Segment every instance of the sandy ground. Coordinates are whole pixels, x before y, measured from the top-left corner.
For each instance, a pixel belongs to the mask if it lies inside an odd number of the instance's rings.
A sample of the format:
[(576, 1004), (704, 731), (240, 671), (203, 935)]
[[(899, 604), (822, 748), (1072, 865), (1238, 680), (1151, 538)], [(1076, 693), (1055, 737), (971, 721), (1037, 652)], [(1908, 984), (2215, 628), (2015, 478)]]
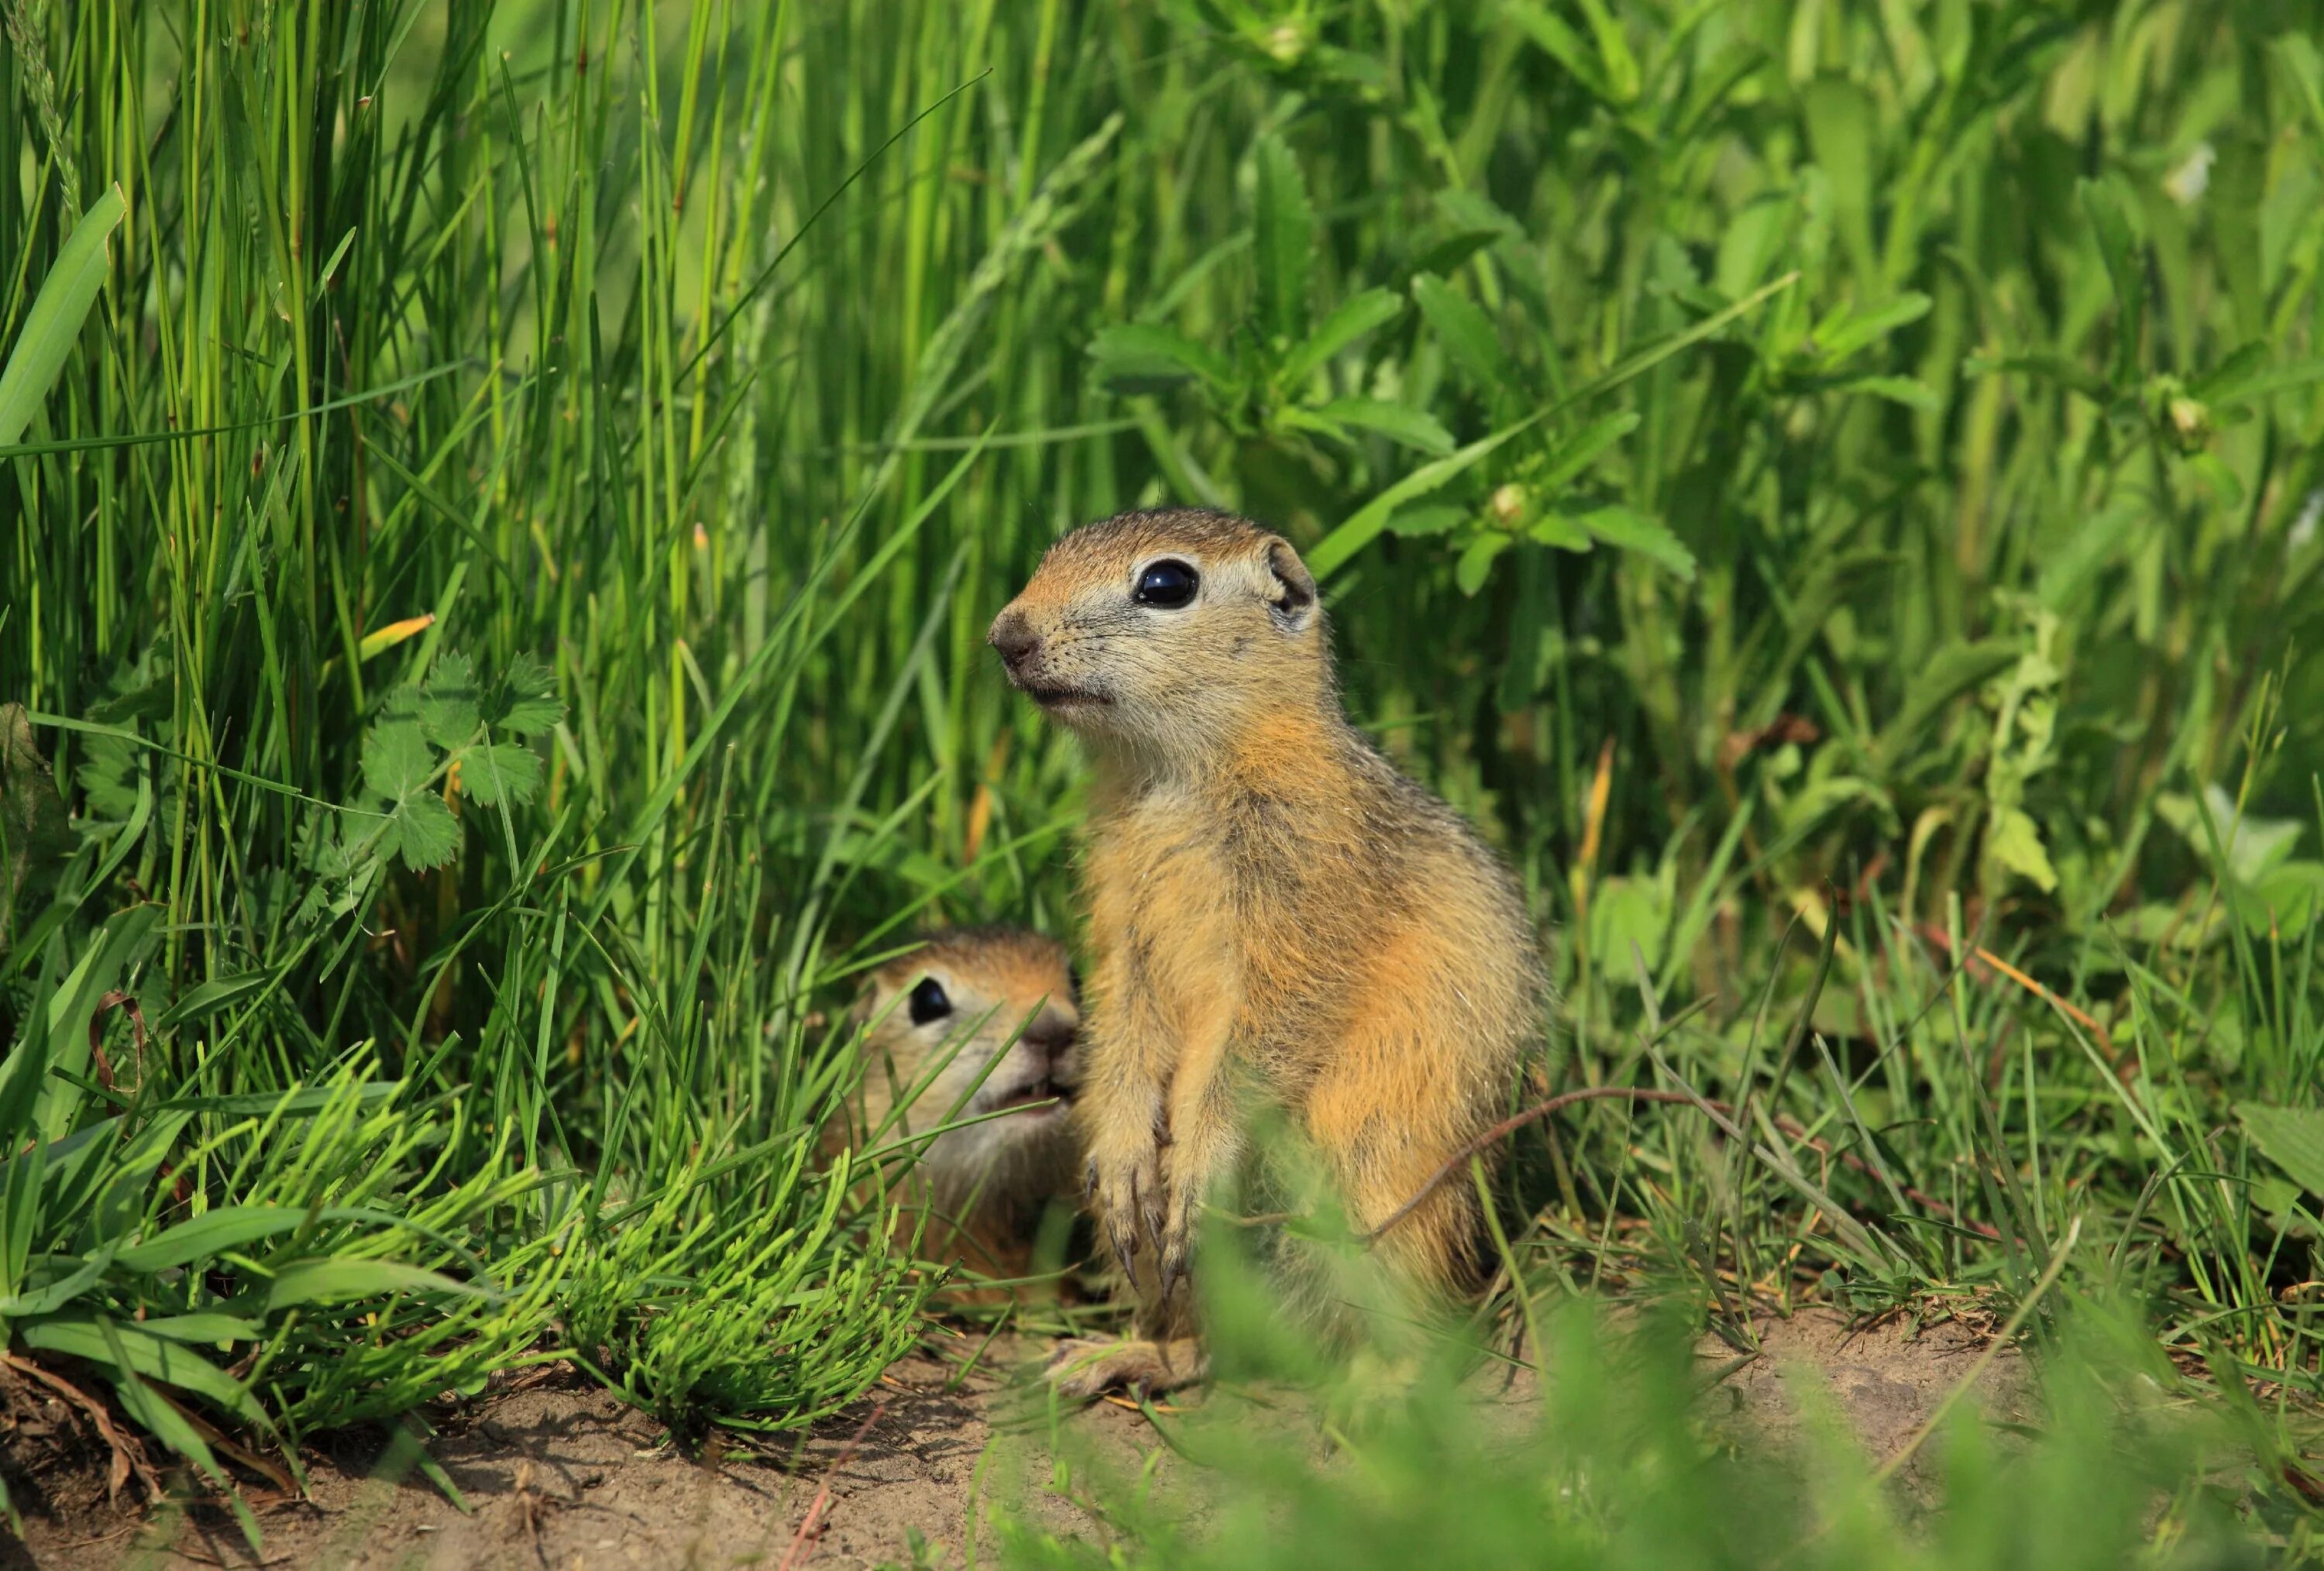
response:
[[(309, 1497), (263, 1510), (264, 1559), (254, 1558), (229, 1519), (207, 1513), (151, 1513), (103, 1503), (101, 1481), (87, 1482), (77, 1507), (56, 1490), (57, 1518), (28, 1518), (23, 1543), (0, 1542), (0, 1565), (77, 1571), (257, 1565), (372, 1571), (462, 1571), (473, 1567), (845, 1567), (910, 1563), (909, 1534), (927, 1540), (936, 1563), (957, 1564), (983, 1501), (1026, 1501), (1042, 1524), (1067, 1533), (1089, 1526), (1074, 1503), (1051, 1492), (1046, 1428), (995, 1415), (1023, 1410), (998, 1378), (980, 1374), (949, 1391), (944, 1364), (919, 1359), (900, 1365), (859, 1409), (763, 1455), (740, 1451), (691, 1460), (660, 1443), (660, 1428), (595, 1388), (564, 1381), (497, 1398), (438, 1435), (429, 1447), (468, 1502), (466, 1513), (371, 1439), (309, 1458)], [(1852, 1331), (1834, 1315), (1813, 1311), (1763, 1328), (1764, 1355), (1728, 1373), (1705, 1397), (1710, 1420), (1781, 1443), (1798, 1428), (1797, 1384), (1818, 1382), (1876, 1459), (1894, 1455), (1973, 1369), (1981, 1343), (1957, 1325), (1916, 1336), (1896, 1323)], [(1137, 1411), (1102, 1403), (1068, 1419), (1076, 1443), (1130, 1470), (1159, 1452), (1158, 1487), (1168, 1492), (1180, 1468)], [(2007, 1412), (2023, 1405), (2024, 1371), (2014, 1354), (1998, 1358), (1978, 1384), (1979, 1400)], [(1699, 1351), (1706, 1376), (1734, 1361), (1729, 1348), (1708, 1340)], [(1523, 1385), (1480, 1399), (1518, 1409), (1528, 1400)]]

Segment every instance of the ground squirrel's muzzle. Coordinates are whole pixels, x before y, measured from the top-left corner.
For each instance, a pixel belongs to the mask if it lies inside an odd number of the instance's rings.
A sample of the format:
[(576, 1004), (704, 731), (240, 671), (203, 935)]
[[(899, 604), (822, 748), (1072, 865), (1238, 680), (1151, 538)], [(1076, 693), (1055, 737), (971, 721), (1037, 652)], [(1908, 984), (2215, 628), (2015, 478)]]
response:
[(996, 619), (989, 635), (989, 642), (997, 650), (1013, 676), (1040, 650), (1040, 640), (1020, 611), (1008, 610)]

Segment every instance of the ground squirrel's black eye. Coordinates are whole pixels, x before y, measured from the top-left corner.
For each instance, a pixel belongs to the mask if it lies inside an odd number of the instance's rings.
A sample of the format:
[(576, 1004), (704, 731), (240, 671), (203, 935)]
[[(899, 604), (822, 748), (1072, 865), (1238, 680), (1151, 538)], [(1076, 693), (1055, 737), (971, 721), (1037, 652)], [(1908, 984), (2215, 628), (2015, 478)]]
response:
[(910, 1018), (914, 1025), (922, 1025), (952, 1012), (952, 1004), (943, 986), (933, 977), (922, 979), (910, 993), (908, 1003)]
[(1141, 572), (1132, 596), (1139, 604), (1166, 609), (1184, 607), (1194, 598), (1200, 580), (1194, 568), (1184, 562), (1173, 559), (1163, 559), (1148, 565)]

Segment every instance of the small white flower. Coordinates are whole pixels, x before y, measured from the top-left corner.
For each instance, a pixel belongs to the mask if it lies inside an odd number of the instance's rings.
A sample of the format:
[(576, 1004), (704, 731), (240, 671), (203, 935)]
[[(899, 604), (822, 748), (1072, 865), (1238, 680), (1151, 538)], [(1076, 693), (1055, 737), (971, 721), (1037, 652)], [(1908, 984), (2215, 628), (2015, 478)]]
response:
[(2207, 141), (2197, 143), (2181, 163), (2164, 179), (2163, 185), (2166, 193), (2182, 206), (2190, 204), (2202, 196), (2207, 189), (2210, 170), (2217, 158), (2217, 150)]
[(2293, 550), (2303, 549), (2316, 539), (2320, 521), (2324, 521), (2324, 486), (2319, 486), (2308, 494), (2287, 534), (2287, 545)]

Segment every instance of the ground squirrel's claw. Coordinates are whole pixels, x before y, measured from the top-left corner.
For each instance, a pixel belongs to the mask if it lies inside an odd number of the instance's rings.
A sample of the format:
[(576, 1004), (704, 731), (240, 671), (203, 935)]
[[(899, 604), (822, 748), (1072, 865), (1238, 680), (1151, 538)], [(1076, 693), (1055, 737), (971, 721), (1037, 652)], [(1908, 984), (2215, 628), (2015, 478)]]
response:
[(1134, 1281), (1135, 1235), (1132, 1232), (1118, 1224), (1108, 1226), (1109, 1239), (1125, 1278)]
[(1176, 1240), (1163, 1252), (1158, 1267), (1160, 1301), (1167, 1303), (1171, 1298), (1175, 1288), (1185, 1279), (1188, 1261), (1183, 1240)]
[(1087, 1165), (1082, 1197), (1084, 1207), (1094, 1201), (1098, 1193), (1100, 1179), (1099, 1169), (1095, 1160), (1091, 1160)]

